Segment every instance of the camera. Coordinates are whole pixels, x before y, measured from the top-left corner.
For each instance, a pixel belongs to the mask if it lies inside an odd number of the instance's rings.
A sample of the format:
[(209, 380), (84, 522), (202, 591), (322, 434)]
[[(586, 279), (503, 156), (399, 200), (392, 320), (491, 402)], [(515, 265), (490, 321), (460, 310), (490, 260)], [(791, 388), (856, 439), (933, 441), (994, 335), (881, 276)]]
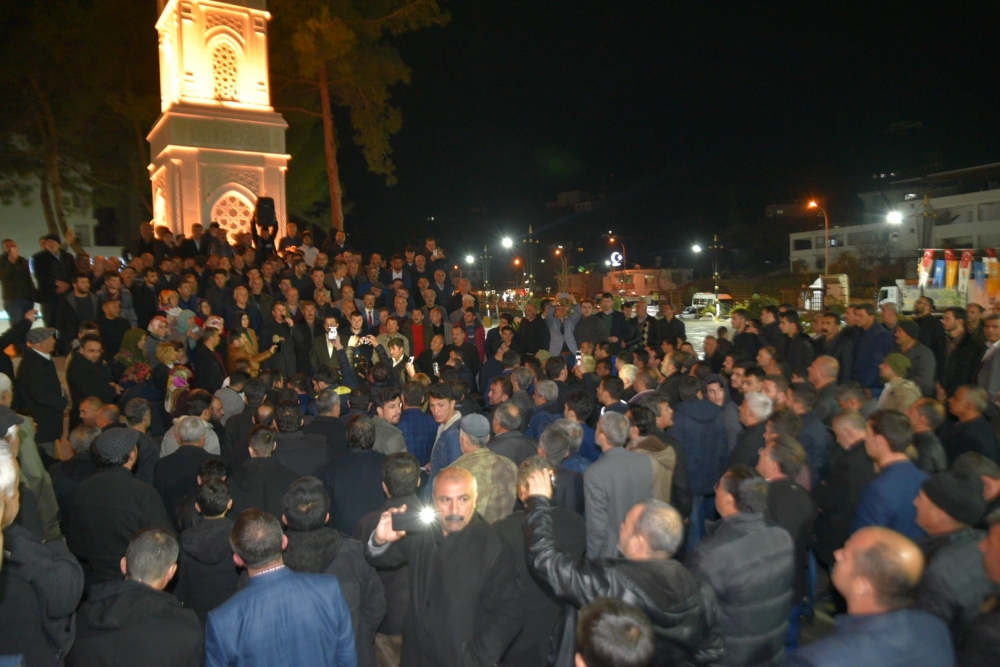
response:
[(392, 515), (392, 529), (395, 531), (418, 532), (425, 531), (437, 522), (437, 514), (433, 507), (412, 507), (403, 512), (397, 512)]

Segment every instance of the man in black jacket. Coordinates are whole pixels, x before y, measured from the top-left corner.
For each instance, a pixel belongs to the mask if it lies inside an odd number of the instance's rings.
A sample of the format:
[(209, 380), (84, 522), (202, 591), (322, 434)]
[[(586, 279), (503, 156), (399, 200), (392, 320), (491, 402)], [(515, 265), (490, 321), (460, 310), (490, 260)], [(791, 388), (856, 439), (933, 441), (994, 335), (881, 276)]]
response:
[(939, 366), (939, 382), (937, 388), (937, 399), (942, 402), (953, 395), (960, 386), (975, 384), (975, 375), (984, 351), (984, 345), (973, 338), (966, 330), (967, 316), (965, 308), (954, 307), (945, 309), (941, 322), (947, 335), (946, 353), (942, 366)]
[(348, 421), (346, 431), (348, 450), (339, 457), (331, 461), (315, 473), (324, 483), (332, 501), (332, 514), (331, 523), (334, 528), (349, 535), (358, 521), (367, 514), (382, 505), (384, 498), (381, 486), (381, 469), (386, 459), (385, 455), (373, 449), (375, 441), (375, 426), (370, 418), (362, 414), (356, 414)]
[(915, 320), (919, 327), (919, 333), (918, 342), (931, 350), (935, 356), (937, 372), (939, 378), (944, 367), (946, 353), (947, 335), (941, 321), (933, 315), (934, 304), (931, 298), (925, 296), (919, 298), (914, 304)]
[(914, 502), (917, 512), (916, 523), (929, 535), (919, 543), (927, 561), (916, 595), (916, 607), (940, 617), (948, 626), (955, 644), (960, 644), (970, 624), (980, 616), (983, 603), (997, 592), (997, 586), (987, 577), (979, 545), (987, 534), (972, 527), (979, 522), (985, 507), (982, 480), (977, 476), (955, 471), (945, 471), (931, 476), (922, 483), (920, 492)]
[[(378, 576), (382, 583), (386, 601), (385, 614), (375, 637), (375, 649), (381, 664), (399, 665), (402, 642), (403, 626), (409, 603), (409, 564), (376, 568)], [(381, 468), (382, 483), (387, 499), (381, 508), (366, 515), (354, 527), (352, 537), (363, 544), (376, 528), (383, 512), (402, 506), (414, 507), (418, 503), (417, 494), (421, 479), (421, 472), (417, 458), (407, 452), (399, 452), (389, 456)]]
[[(695, 664), (700, 665), (719, 662), (725, 652), (719, 620), (719, 608), (713, 591), (672, 558), (683, 540), (683, 522), (679, 514), (668, 504), (652, 499), (638, 503), (629, 510), (619, 532), (619, 548), (626, 558), (580, 560), (559, 550), (554, 541), (551, 477), (546, 470), (536, 470), (527, 476), (527, 509), (524, 524), (526, 554), (531, 572), (550, 586), (556, 595), (570, 602), (577, 609), (601, 597), (617, 598), (641, 608), (654, 624), (657, 641), (657, 650), (653, 665)], [(570, 656), (573, 650), (573, 634), (564, 632), (559, 643), (558, 656)], [(568, 614), (564, 628), (575, 627), (575, 614)]]
[(70, 415), (70, 429), (74, 428), (82, 422), (80, 411), (82, 403), (87, 399), (93, 397), (99, 399), (101, 404), (114, 403), (117, 393), (113, 373), (108, 363), (102, 356), (103, 344), (102, 339), (92, 334), (86, 334), (81, 338), (79, 347), (69, 358), (66, 370), (66, 377), (72, 403), (72, 409)]
[(809, 493), (794, 481), (806, 462), (806, 451), (793, 437), (783, 435), (772, 439), (765, 447), (758, 460), (756, 468), (768, 483), (768, 517), (789, 533), (795, 543), (795, 573), (792, 614), (786, 647), (793, 648), (799, 645), (799, 620), (807, 593), (807, 573), (809, 561), (809, 551), (812, 541), (816, 511)]
[(154, 477), (154, 486), (160, 494), (165, 508), (170, 516), (174, 516), (180, 500), (198, 490), (197, 478), (202, 465), (212, 457), (204, 448), (208, 428), (203, 420), (196, 416), (183, 416), (177, 422), (174, 429), (179, 446), (174, 452), (158, 460), (155, 466)]
[(94, 591), (79, 613), (76, 641), (67, 661), (68, 667), (86, 667), (99, 664), (125, 664), (164, 667), (177, 665), (194, 666), (202, 664), (204, 647), (203, 632), (195, 611), (184, 608), (174, 595), (163, 591), (177, 572), (178, 541), (167, 531), (151, 528), (138, 533), (129, 543), (119, 571), (126, 579), (111, 582)]
[(330, 450), (323, 435), (306, 433), (303, 429), (303, 417), (300, 402), (284, 401), (275, 406), (274, 423), (277, 428), (275, 435), (276, 447), (272, 456), (288, 469), (303, 477), (313, 474), (328, 463)]
[[(525, 513), (522, 509), (492, 524), (496, 531), (516, 556), (515, 561), (519, 577), (524, 585), (523, 605), (525, 616), (523, 629), (505, 655), (500, 664), (512, 667), (524, 665), (544, 665), (550, 649), (550, 638), (557, 627), (560, 611), (566, 603), (558, 599), (549, 587), (540, 582), (530, 575), (526, 559), (521, 555), (525, 553), (524, 523)], [(555, 505), (551, 507), (554, 545), (556, 549), (577, 559), (582, 558), (586, 547), (586, 528), (583, 518), (571, 508)], [(529, 499), (527, 478), (532, 472), (539, 470), (551, 475), (552, 467), (541, 457), (531, 457), (518, 469), (517, 494), (523, 504)]]
[(720, 600), (722, 633), (725, 639), (725, 655), (716, 663), (730, 666), (779, 665), (783, 660), (795, 571), (794, 541), (784, 529), (766, 522), (764, 516), (767, 506), (767, 482), (754, 470), (745, 466), (734, 466), (727, 471), (716, 487), (716, 507), (722, 518), (690, 554), (688, 563), (694, 574), (711, 586)]
[(996, 437), (990, 424), (983, 415), (989, 404), (989, 398), (984, 389), (972, 385), (960, 386), (948, 400), (949, 411), (959, 420), (948, 425), (943, 442), (949, 463), (953, 463), (957, 457), (968, 451), (974, 451), (1000, 464)]
[(250, 458), (244, 460), (228, 479), (233, 501), (232, 513), (236, 515), (249, 508), (256, 508), (277, 517), (281, 514), (283, 497), (287, 489), (299, 476), (286, 468), (271, 456), (275, 447), (274, 432), (268, 424), (257, 424), (250, 433), (248, 446)]
[(41, 306), (44, 321), (47, 326), (53, 326), (55, 322), (55, 309), (60, 297), (71, 289), (71, 279), (76, 269), (75, 261), (72, 255), (62, 251), (59, 236), (55, 234), (49, 234), (42, 238), (44, 249), (32, 256), (32, 264), (37, 284), (37, 299)]
[(59, 300), (55, 309), (55, 328), (59, 330), (60, 338), (58, 347), (60, 355), (67, 354), (71, 349), (71, 343), (77, 336), (81, 322), (96, 321), (101, 314), (100, 299), (90, 292), (91, 284), (89, 275), (78, 271), (73, 277), (72, 289)]
[[(14, 521), (20, 511), (19, 466), (8, 445), (16, 445), (16, 439), (8, 442), (0, 452), (0, 526), (3, 530), (2, 539), (3, 561), (0, 576), (0, 655), (22, 655), (26, 664), (34, 666), (55, 667), (62, 664), (62, 658), (73, 643), (73, 615), (83, 592), (84, 577), (80, 567), (61, 539), (43, 543), (42, 538)], [(13, 424), (5, 419), (4, 430)]]
[(212, 395), (221, 388), (227, 375), (226, 367), (217, 349), (221, 341), (221, 333), (213, 327), (206, 327), (203, 333), (195, 352), (194, 364), (195, 378), (194, 387), (206, 390)]
[(280, 370), (287, 379), (297, 372), (296, 352), (296, 345), (302, 341), (302, 332), (295, 326), (295, 322), (287, 315), (285, 303), (275, 302), (271, 310), (271, 314), (261, 328), (258, 337), (262, 345), (278, 345), (278, 351), (271, 357), (263, 363), (262, 367), (266, 369)]
[(63, 412), (68, 405), (52, 357), (56, 344), (54, 328), (36, 328), (29, 331), (27, 335), (27, 347), (17, 372), (15, 387), (15, 397), (18, 410), (31, 412), (37, 424), (36, 443), (52, 457), (57, 458), (53, 444), (62, 434)]
[(150, 267), (144, 270), (140, 277), (141, 283), (137, 282), (135, 287), (129, 286), (132, 290), (133, 305), (137, 318), (137, 326), (146, 330), (150, 321), (156, 314), (158, 310), (158, 295), (157, 286), (159, 275), (155, 268)]
[(0, 284), (3, 294), (3, 306), (8, 315), (10, 324), (15, 324), (23, 320), (26, 313), (34, 308), (34, 300), (35, 290), (28, 261), (25, 257), (20, 256), (16, 242), (10, 239), (5, 239), (2, 244), (2, 254), (0, 254)]
[(314, 477), (304, 477), (291, 485), (284, 496), (282, 520), (289, 543), (283, 555), (285, 565), (293, 571), (335, 575), (339, 579), (341, 590), (352, 618), (359, 667), (376, 667), (375, 636), (386, 610), (386, 601), (383, 586), (374, 569), (365, 559), (363, 546), (359, 541), (348, 538), (329, 526), (330, 499), (321, 482)]
[(66, 534), (68, 546), (82, 563), (89, 584), (113, 581), (120, 579), (120, 562), (133, 535), (140, 530), (152, 527), (172, 531), (172, 523), (164, 508), (161, 498), (153, 487), (135, 478), (132, 472), (136, 464), (139, 432), (130, 428), (112, 428), (101, 434), (92, 446), (92, 452), (101, 470), (79, 485), (70, 502)]
[(469, 664), (492, 665), (499, 661), (522, 627), (521, 588), (514, 564), (515, 556), (487, 522), (476, 511), (476, 482), (472, 474), (461, 468), (447, 467), (436, 475), (433, 492), (436, 519), (426, 530), (416, 532), (406, 540), (407, 532), (393, 530), (393, 515), (403, 511), (402, 506), (383, 512), (376, 528), (366, 541), (366, 556), (376, 568), (411, 564), (409, 609), (404, 623), (401, 664), (408, 667)]

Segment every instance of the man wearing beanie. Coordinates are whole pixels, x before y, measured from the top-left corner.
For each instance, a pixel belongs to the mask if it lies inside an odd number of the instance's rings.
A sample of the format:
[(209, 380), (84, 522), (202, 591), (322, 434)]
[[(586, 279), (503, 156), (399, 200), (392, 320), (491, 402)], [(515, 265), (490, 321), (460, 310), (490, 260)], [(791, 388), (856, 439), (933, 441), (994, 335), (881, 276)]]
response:
[(923, 396), (932, 398), (935, 394), (935, 382), (937, 367), (937, 362), (933, 351), (925, 345), (919, 342), (920, 328), (913, 320), (901, 320), (897, 326), (895, 334), (895, 341), (900, 350), (911, 362), (911, 366), (908, 377), (920, 387)]
[(997, 587), (986, 575), (979, 546), (986, 534), (972, 528), (980, 519), (984, 510), (983, 483), (978, 476), (952, 471), (944, 471), (931, 476), (924, 481), (915, 502), (917, 523), (929, 536), (919, 543), (926, 559), (926, 567), (917, 592), (916, 607), (935, 614), (948, 625), (956, 644), (961, 640), (969, 624), (979, 616), (981, 603), (997, 591)]
[(911, 404), (921, 397), (921, 391), (917, 384), (906, 377), (911, 367), (911, 361), (905, 356), (897, 351), (886, 356), (879, 367), (879, 375), (886, 383), (878, 401), (879, 409), (891, 409), (905, 412)]
[[(971, 624), (961, 643), (956, 648), (957, 664), (963, 667), (994, 667), (1000, 663), (1000, 594), (994, 597), (992, 611), (981, 616)], [(1000, 588), (1000, 512), (995, 511), (985, 518), (989, 528), (988, 536), (980, 543), (980, 548), (983, 553), (983, 564), (988, 577)]]
[(516, 494), (517, 466), (507, 457), (498, 455), (491, 451), (487, 445), (490, 437), (490, 425), (485, 416), (478, 414), (471, 414), (461, 418), (459, 436), (462, 454), (450, 467), (463, 468), (472, 474), (476, 481), (477, 489), (477, 510), (490, 524), (513, 513)]
[(139, 432), (129, 428), (114, 428), (102, 433), (92, 445), (92, 455), (100, 470), (78, 486), (70, 501), (66, 528), (67, 544), (83, 566), (88, 585), (121, 579), (121, 561), (133, 536), (142, 529), (159, 528), (172, 533), (172, 523), (156, 490), (150, 485), (137, 479), (132, 472), (136, 463)]

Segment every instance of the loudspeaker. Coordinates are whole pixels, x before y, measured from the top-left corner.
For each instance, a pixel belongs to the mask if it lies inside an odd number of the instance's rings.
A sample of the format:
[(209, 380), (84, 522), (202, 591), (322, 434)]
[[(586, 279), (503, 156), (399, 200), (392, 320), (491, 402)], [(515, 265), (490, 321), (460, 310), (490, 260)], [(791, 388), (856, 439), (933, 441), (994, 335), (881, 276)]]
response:
[(255, 217), (259, 226), (272, 228), (277, 226), (275, 206), (273, 198), (269, 197), (259, 197), (256, 204)]

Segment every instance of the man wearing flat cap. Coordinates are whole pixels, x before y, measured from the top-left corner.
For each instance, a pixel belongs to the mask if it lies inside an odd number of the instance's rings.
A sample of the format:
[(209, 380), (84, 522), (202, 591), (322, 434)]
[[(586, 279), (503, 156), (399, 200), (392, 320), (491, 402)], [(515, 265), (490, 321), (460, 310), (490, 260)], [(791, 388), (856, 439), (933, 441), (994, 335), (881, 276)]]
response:
[(485, 416), (478, 414), (471, 414), (461, 418), (459, 436), (462, 455), (450, 467), (463, 468), (472, 474), (477, 484), (477, 510), (490, 524), (513, 513), (516, 494), (517, 466), (507, 457), (496, 454), (487, 447), (490, 437), (490, 425)]
[(937, 367), (937, 362), (933, 351), (919, 341), (920, 333), (920, 328), (917, 323), (911, 320), (900, 320), (896, 328), (895, 341), (902, 354), (910, 360), (911, 364), (908, 377), (920, 387), (923, 396), (932, 398), (935, 394), (935, 382)]
[(16, 375), (15, 388), (16, 409), (22, 412), (30, 412), (33, 416), (38, 428), (35, 438), (38, 446), (54, 459), (58, 458), (54, 442), (61, 437), (63, 428), (63, 413), (67, 406), (67, 399), (59, 379), (52, 357), (56, 344), (56, 328), (34, 328), (27, 333), (27, 347)]
[(921, 397), (921, 391), (918, 385), (906, 377), (911, 367), (911, 361), (903, 354), (895, 352), (887, 355), (878, 368), (881, 379), (887, 382), (878, 400), (879, 408), (896, 410), (904, 412), (917, 400)]
[(69, 500), (66, 532), (68, 545), (83, 566), (89, 585), (121, 579), (120, 563), (131, 539), (138, 531), (148, 528), (158, 528), (171, 532), (172, 525), (159, 494), (152, 486), (135, 478), (132, 471), (136, 463), (139, 432), (129, 428), (114, 428), (102, 433), (92, 445), (92, 455), (100, 470), (80, 485)]
[(916, 522), (929, 535), (918, 543), (926, 558), (926, 565), (916, 596), (916, 607), (936, 615), (948, 625), (955, 643), (959, 644), (970, 623), (980, 616), (982, 603), (997, 591), (999, 587), (987, 577), (979, 544), (985, 536), (985, 532), (971, 528), (980, 521), (985, 508), (982, 480), (978, 476), (956, 471), (945, 471), (930, 476), (922, 483), (920, 492), (914, 502), (917, 511)]

